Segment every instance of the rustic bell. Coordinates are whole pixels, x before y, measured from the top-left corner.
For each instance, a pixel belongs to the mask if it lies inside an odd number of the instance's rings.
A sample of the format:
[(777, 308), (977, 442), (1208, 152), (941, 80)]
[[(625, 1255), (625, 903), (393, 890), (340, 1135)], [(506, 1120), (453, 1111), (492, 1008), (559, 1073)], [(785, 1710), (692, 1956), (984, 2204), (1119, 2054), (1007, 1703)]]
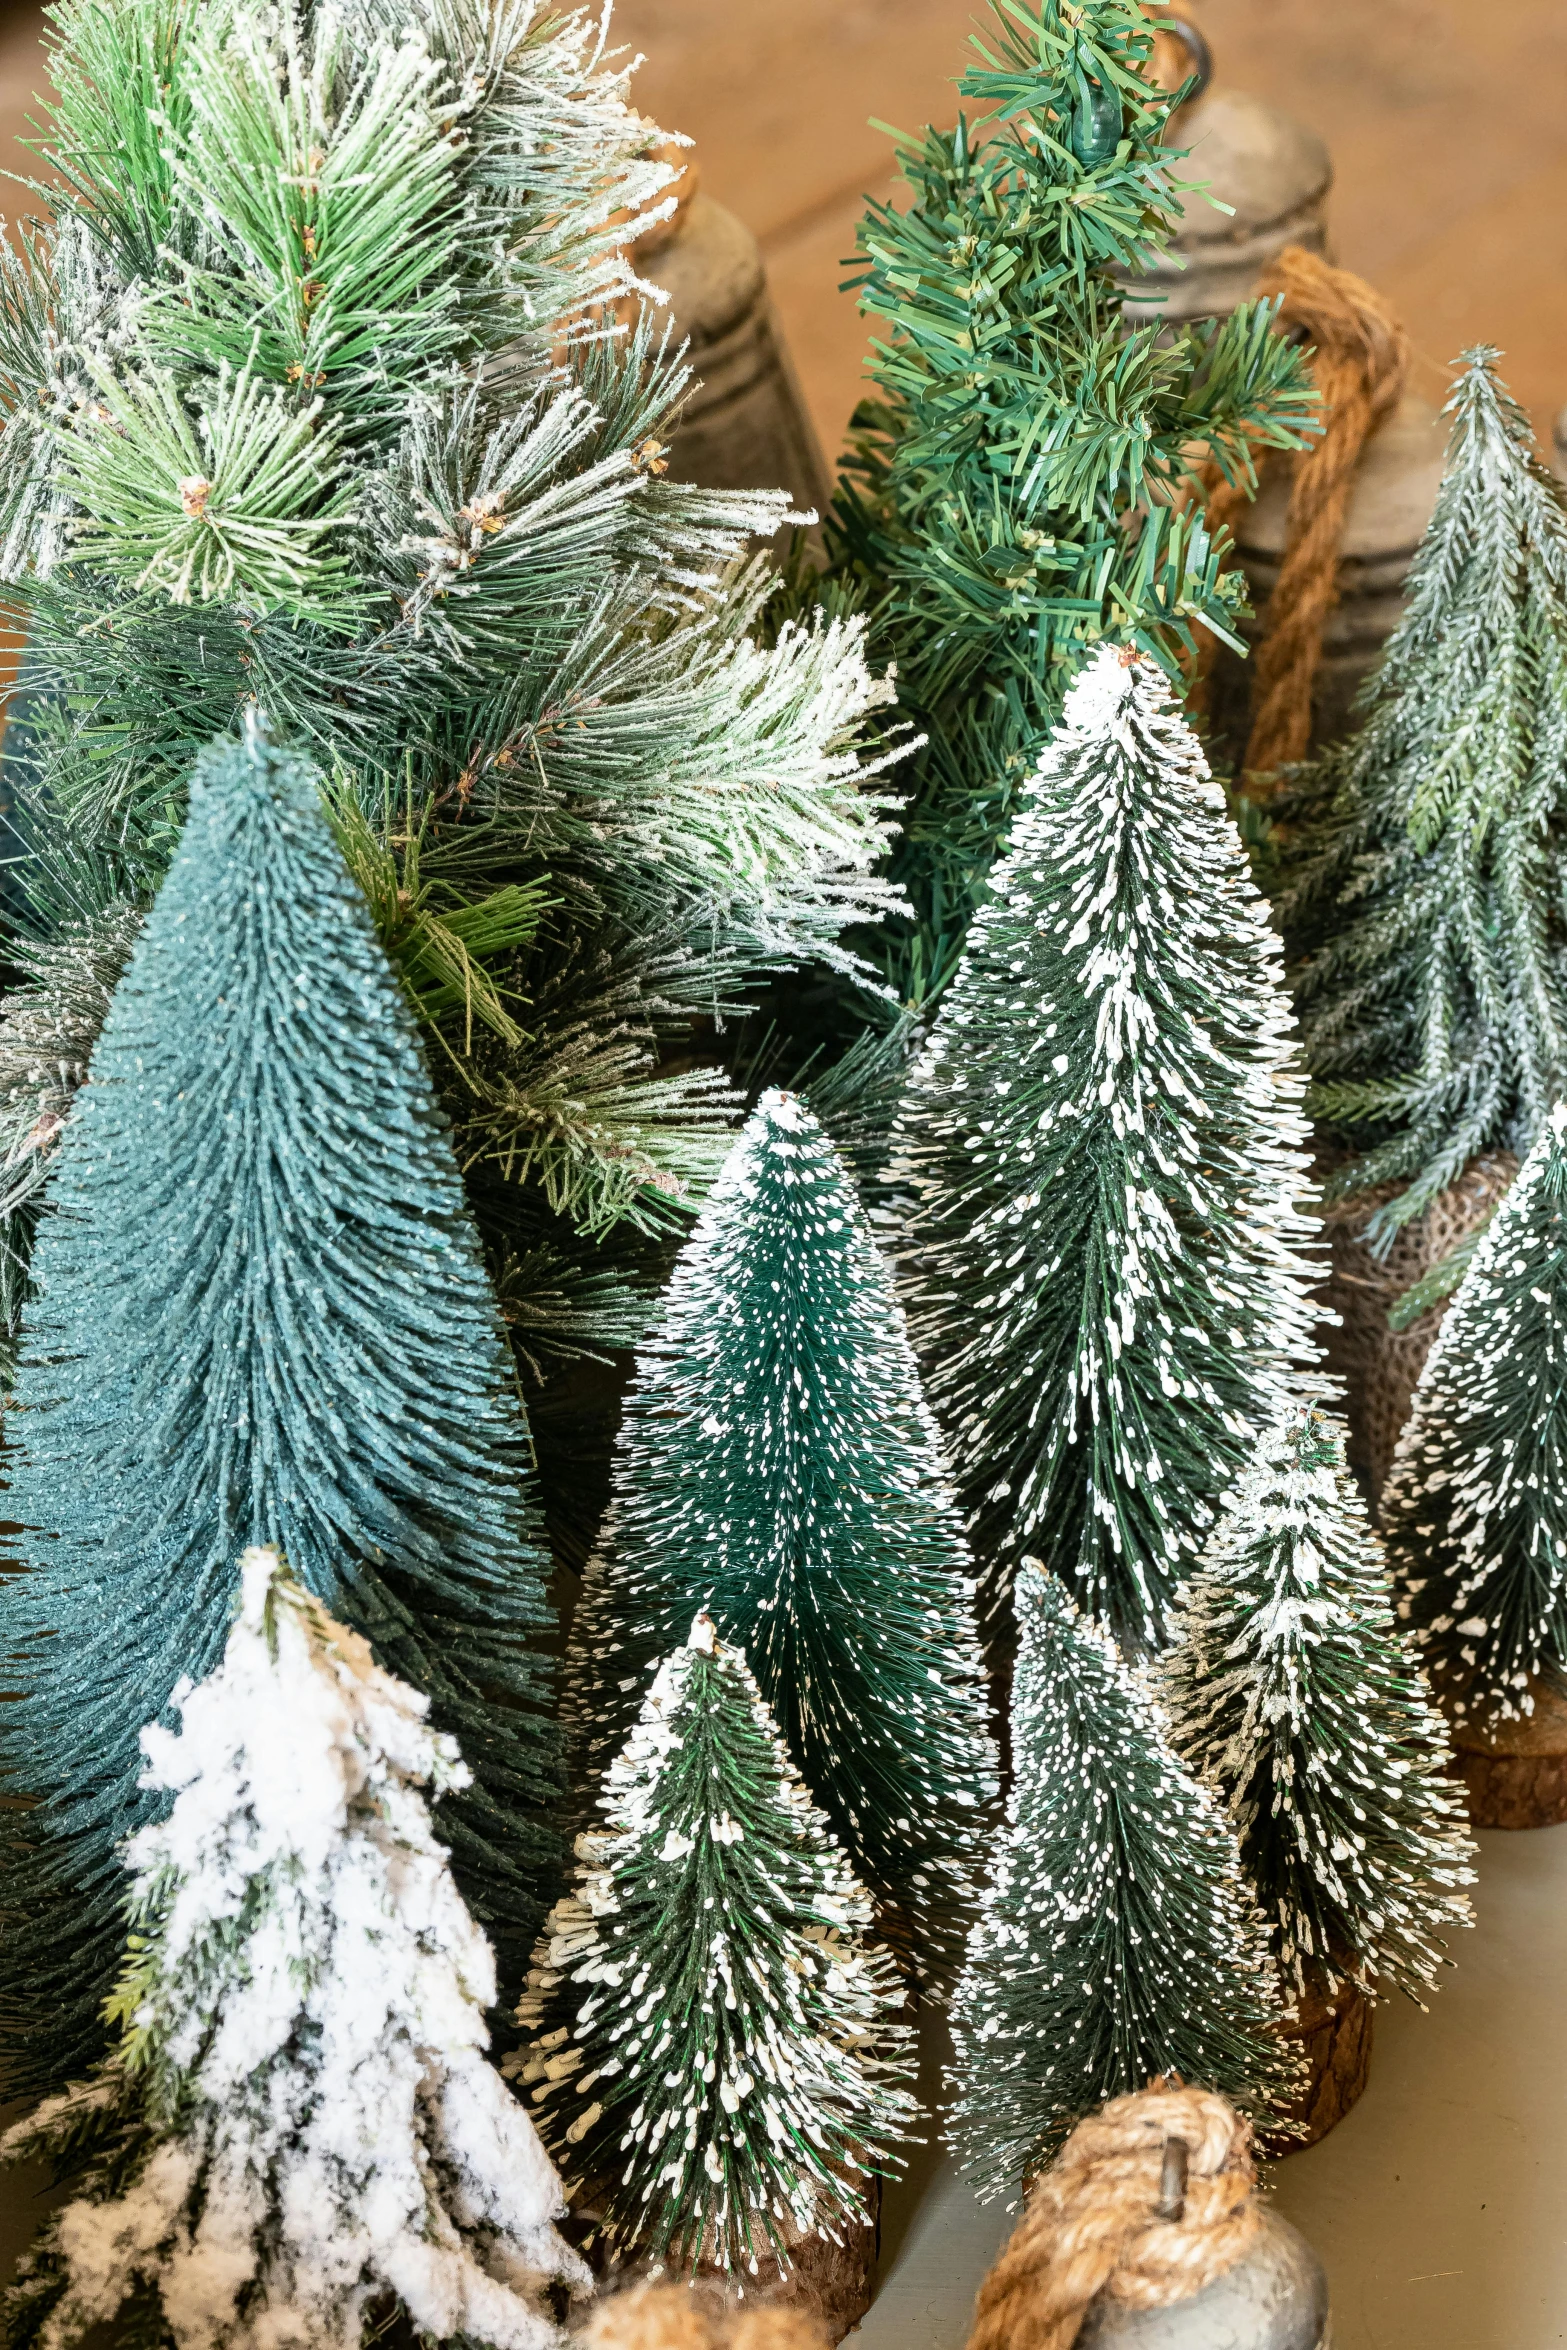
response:
[(1271, 2208), (1260, 2209), (1256, 2233), (1232, 2265), (1196, 2294), (1161, 2308), (1140, 2308), (1104, 2295), (1091, 2306), (1078, 2335), (1077, 2350), (1323, 2350), (1328, 2341), (1329, 2301), (1326, 2275), (1318, 2257), (1300, 2233)]
[(698, 186), (694, 163), (685, 163), (674, 218), (637, 242), (631, 258), (639, 276), (665, 292), (674, 341), (686, 343), (695, 380), (669, 451), (669, 477), (713, 489), (783, 488), (799, 509), (821, 513), (830, 495), (826, 467), (771, 301), (758, 240), (739, 219)]
[(1209, 86), (1212, 69), (1208, 46), (1194, 15), (1162, 9), (1157, 14), (1152, 74), (1161, 87), (1174, 90), (1195, 74), (1198, 89), (1168, 120), (1166, 144), (1185, 153), (1175, 176), (1202, 186), (1182, 199), (1182, 222), (1171, 249), (1143, 277), (1128, 281), (1127, 318), (1135, 324), (1158, 319), (1177, 324), (1196, 318), (1227, 315), (1254, 293), (1260, 275), (1288, 244), (1327, 252), (1326, 202), (1332, 179), (1332, 165), (1324, 141), (1284, 111), (1243, 92)]
[[(1337, 599), (1327, 618), (1312, 693), (1311, 745), (1314, 750), (1352, 730), (1354, 700), (1403, 612), (1408, 569), (1432, 514), (1445, 460), (1446, 430), (1432, 405), (1406, 393), (1388, 422), (1367, 441), (1357, 464), (1340, 541)], [(1256, 619), (1244, 624), (1243, 632), (1254, 646), (1261, 636), (1286, 544), (1287, 521), (1296, 457), (1276, 453), (1265, 462), (1258, 495), (1231, 526)], [(1244, 742), (1250, 679), (1246, 664), (1222, 652), (1215, 671), (1211, 708), (1215, 729), (1226, 742)]]

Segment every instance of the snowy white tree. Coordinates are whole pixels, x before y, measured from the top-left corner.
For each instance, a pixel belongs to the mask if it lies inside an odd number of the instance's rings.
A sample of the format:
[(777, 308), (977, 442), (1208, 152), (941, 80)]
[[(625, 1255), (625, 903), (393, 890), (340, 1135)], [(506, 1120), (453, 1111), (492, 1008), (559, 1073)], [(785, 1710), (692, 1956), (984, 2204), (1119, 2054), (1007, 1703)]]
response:
[(1171, 1598), (1200, 1546), (1226, 1484), (1287, 1398), (1292, 1360), (1310, 1355), (1309, 1271), (1298, 1250), (1311, 1229), (1299, 1207), (1310, 1177), (1280, 950), (1222, 797), (1157, 665), (1126, 649), (1103, 649), (1070, 691), (1063, 720), (1033, 779), (929, 1043), (914, 1068), (894, 1131), (890, 1176), (912, 1202), (899, 1248), (911, 1332), (959, 1473), (982, 1568), (997, 1599), (1025, 1553), (1061, 1573), (1081, 1601), (1139, 1649), (1163, 1642)]
[(1272, 2030), (1280, 2014), (1280, 1983), (1233, 1839), (1212, 1798), (1179, 1764), (1143, 1669), (1126, 1665), (1103, 1627), (1080, 1614), (1060, 1580), (1026, 1559), (1016, 1582), (1019, 1640), (1011, 1710), (1013, 1781), (1005, 1830), (953, 2004), (952, 2141), (981, 2198), (1015, 2193), (1050, 2160), (1077, 2121), (1106, 2100), (1168, 2072), (1220, 2091), (1261, 2122), (1275, 2120), (1296, 2086), (1296, 2065)]
[(1483, 1721), (1532, 1713), (1536, 1676), (1567, 1688), (1567, 1103), (1548, 1116), (1512, 1188), (1495, 1214), (1427, 1358), (1382, 1500), (1382, 1513), (1402, 1614), (1416, 1629), (1435, 1688), (1454, 1719)]
[(454, 1741), (429, 1729), (424, 1698), (377, 1668), (366, 1645), (294, 1582), (274, 1551), (255, 1547), (243, 1555), (240, 1609), (221, 1664), (202, 1685), (173, 1693), (183, 1729), (145, 1729), (146, 1783), (175, 1797), (168, 1816), (130, 1841), (133, 1935), (112, 2010), (121, 2038), (96, 2076), (43, 2105), (0, 2143), (10, 2159), (47, 2151), (89, 2161), (83, 2188), (44, 2228), (14, 2296), (12, 2339), (63, 2350), (100, 2324), (116, 2324), (116, 2342), (174, 2343), (176, 2350), (359, 2350), (368, 2316), (400, 2304), (422, 2336), (508, 2350), (546, 2350), (563, 2339), (544, 2302), (549, 2280), (586, 2288), (587, 2270), (554, 2231), (564, 2192), (528, 2117), (486, 2058), (485, 2006), (495, 1999), (493, 1957), (457, 1893), (425, 1799), (466, 1781)]
[(688, 2270), (705, 2263), (749, 2274), (788, 2270), (791, 2240), (865, 2226), (864, 2175), (884, 2169), (912, 2120), (910, 2031), (894, 2019), (904, 1996), (890, 1956), (867, 1942), (872, 1906), (797, 1777), (742, 1652), (719, 1641), (710, 1617), (698, 1613), (686, 1644), (662, 1663), (625, 1750), (608, 1769), (599, 1801), (606, 1825), (579, 1838), (579, 1882), (551, 1914), (517, 2018), (533, 2039), (530, 2053), (507, 2064), (530, 2083), (541, 2133), (575, 2186), (591, 2187), (609, 2242)]
[(1462, 1795), (1446, 1775), (1448, 1740), (1407, 1637), (1397, 1630), (1385, 1557), (1345, 1462), (1342, 1431), (1326, 1410), (1309, 1400), (1271, 1431), (1232, 1492), (1196, 1575), (1179, 1602), (1176, 1643), (1161, 1661), (1159, 1679), (1177, 1750), (1226, 1807), (1287, 1979), (1296, 1989), (1336, 1987), (1345, 1976), (1421, 1995), (1442, 1965), (1443, 1931), (1473, 1922), (1465, 1887), (1475, 1875)]

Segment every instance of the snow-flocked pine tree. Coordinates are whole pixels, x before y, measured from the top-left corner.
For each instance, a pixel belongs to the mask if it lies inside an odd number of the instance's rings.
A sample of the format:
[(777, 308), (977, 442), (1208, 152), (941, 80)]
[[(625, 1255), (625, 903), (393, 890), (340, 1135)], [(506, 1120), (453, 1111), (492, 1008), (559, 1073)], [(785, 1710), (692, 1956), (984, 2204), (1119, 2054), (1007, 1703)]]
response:
[(957, 85), (977, 114), (899, 142), (907, 201), (871, 204), (860, 230), (860, 308), (886, 328), (870, 350), (879, 396), (856, 412), (851, 459), (828, 526), (836, 586), (864, 600), (877, 654), (896, 663), (899, 703), (928, 738), (915, 758), (911, 812), (891, 865), (912, 899), (914, 927), (891, 926), (876, 949), (903, 1003), (929, 1004), (954, 969), (976, 893), (1076, 672), (1101, 636), (1123, 634), (1172, 667), (1200, 623), (1234, 643), (1243, 582), (1204, 527), (1201, 501), (1177, 495), (1206, 454), (1245, 479), (1254, 448), (1297, 445), (1310, 428), (1315, 396), (1296, 352), (1273, 331), (1270, 305), (1247, 304), (1224, 322), (1126, 328), (1123, 285), (1165, 251), (1181, 220), (1181, 152), (1163, 143), (1173, 98), (1145, 78), (1152, 28), (1137, 0), (998, 0), (972, 43), (979, 56)]
[(454, 1740), (428, 1727), (426, 1699), (376, 1666), (368, 1646), (308, 1595), (267, 1547), (244, 1554), (239, 1611), (216, 1669), (172, 1698), (182, 1728), (145, 1727), (143, 1784), (173, 1797), (172, 1810), (129, 1842), (131, 1942), (111, 2005), (119, 2037), (101, 2066), (7, 2133), (0, 2156), (61, 2153), (86, 2173), (70, 2201), (46, 2223), (11, 2297), (11, 2342), (61, 2350), (110, 2325), (116, 2343), (180, 2350), (274, 2350), (284, 2342), (357, 2350), (368, 2321), (401, 2304), (423, 2338), (505, 2350), (549, 2350), (562, 2340), (543, 2296), (550, 2279), (585, 2288), (588, 2272), (554, 2230), (566, 2198), (529, 2118), (487, 2059), (484, 2011), (496, 1994), (493, 1955), (458, 1895), (428, 1807), (468, 1778)]
[(1567, 515), (1560, 487), (1539, 462), (1528, 421), (1495, 373), (1496, 350), (1471, 349), (1447, 407), (1452, 420), (1447, 466), (1433, 517), (1412, 569), (1409, 606), (1370, 684), (1362, 728), (1299, 775), (1283, 800), (1284, 879), (1280, 908), (1294, 970), (1315, 1117), (1357, 1155), (1332, 1177), (1332, 1196), (1357, 1196), (1388, 1182), (1402, 1187), (1374, 1211), (1367, 1237), (1383, 1245), (1484, 1151), (1503, 1147), (1522, 1157), (1567, 1077), (1567, 1000), (1561, 820), (1567, 811)]
[(1483, 1238), (1427, 1358), (1382, 1500), (1382, 1516), (1402, 1614), (1414, 1626), (1436, 1692), (1453, 1719), (1481, 1724), (1532, 1713), (1536, 1678), (1567, 1691), (1567, 1103), (1555, 1106)]
[(677, 1264), (658, 1329), (642, 1349), (616, 1452), (611, 1507), (573, 1629), (568, 1685), (589, 1772), (604, 1768), (625, 1737), (656, 1660), (679, 1641), (695, 1607), (708, 1607), (723, 1637), (742, 1646), (804, 1778), (870, 1889), (904, 1914), (922, 1954), (948, 1949), (972, 1900), (995, 1773), (966, 1546), (889, 1273), (834, 1146), (798, 1099), (769, 1092), (744, 1128)]
[(707, 2263), (746, 2276), (789, 2268), (791, 2246), (813, 2232), (836, 2239), (867, 2224), (864, 2179), (890, 2166), (913, 2121), (911, 2032), (895, 2019), (904, 1995), (892, 1959), (868, 1940), (872, 1906), (798, 1778), (741, 1650), (719, 1641), (711, 1618), (699, 1612), (685, 1642), (662, 1663), (626, 1747), (605, 1775), (599, 1800), (605, 1824), (579, 1838), (580, 1878), (550, 1916), (518, 2014), (533, 2043), (507, 2066), (529, 2084), (540, 2131), (570, 2181), (590, 2191), (609, 2243), (688, 2270)]
[(1386, 1559), (1345, 1461), (1342, 1431), (1326, 1409), (1309, 1400), (1267, 1434), (1229, 1496), (1199, 1567), (1179, 1602), (1176, 1642), (1161, 1660), (1157, 1679), (1176, 1750), (1226, 1810), (1289, 1988), (1335, 1989), (1346, 1978), (1419, 1996), (1436, 1981), (1446, 1931), (1472, 1922), (1468, 1895), (1474, 1854), (1461, 1793), (1446, 1775), (1449, 1745), (1409, 1639), (1396, 1625)]
[(210, 1671), (226, 1636), (233, 1559), (247, 1542), (276, 1541), (303, 1583), (373, 1642), (381, 1661), (430, 1695), (439, 1726), (458, 1735), (474, 1778), (447, 1814), (460, 1883), (517, 1982), (549, 1896), (558, 1794), (549, 1677), (536, 1637), (550, 1618), (527, 1431), (505, 1338), (415, 1025), (323, 811), (313, 770), (252, 727), (201, 760), (177, 858), (135, 946), (62, 1141), (36, 1259), (40, 1295), (27, 1315), (7, 1501), (28, 1570), (0, 1592), (0, 1622), (23, 1698), (0, 1711), (11, 1788), (31, 1802), (4, 1822), (5, 2022), (15, 2066), (30, 2084), (56, 2084), (94, 2045), (120, 1937), (117, 1841), (147, 1813), (135, 1783), (136, 1735), (180, 1678)]
[(903, 1294), (932, 1405), (947, 1438), (993, 1607), (1022, 1554), (1038, 1555), (1123, 1642), (1146, 1649), (1166, 1637), (1170, 1600), (1202, 1543), (1219, 1496), (1287, 1395), (1290, 1363), (1310, 1348), (1302, 1198), (1309, 1181), (1279, 949), (1222, 798), (1156, 664), (1132, 652), (1103, 649), (1071, 691), (1062, 724), (1031, 783), (932, 1034), (914, 1066), (894, 1129), (888, 1180), (907, 1200), (897, 1243)]
[(1012, 1697), (1012, 1786), (1004, 1835), (954, 2001), (951, 2141), (982, 2198), (1011, 2194), (1043, 2168), (1077, 2121), (1104, 2101), (1167, 2073), (1219, 2091), (1260, 2121), (1277, 2120), (1289, 2103), (1297, 2068), (1272, 2029), (1280, 2013), (1280, 1980), (1230, 1832), (1213, 1799), (1178, 1762), (1142, 1669), (1125, 1665), (1105, 1630), (1079, 1613), (1061, 1582), (1030, 1559), (1019, 1570), (1016, 1591), (1020, 1638)]
[[(593, 1341), (619, 1345), (647, 1274), (648, 1236), (675, 1230), (728, 1148), (728, 1096), (691, 1034), (738, 1003), (756, 975), (836, 956), (844, 924), (874, 919), (888, 892), (871, 874), (885, 831), (854, 748), (876, 702), (858, 622), (791, 624), (760, 641), (769, 578), (745, 550), (784, 516), (781, 493), (720, 494), (669, 481), (663, 447), (686, 375), (656, 321), (623, 335), (614, 320), (637, 287), (627, 256), (674, 175), (594, 12), (523, 0), (282, 0), (64, 0), (54, 17), (38, 218), (0, 248), (0, 580), (30, 629), (28, 742), (16, 768), (24, 933), (42, 945), (108, 908), (144, 912), (169, 864), (194, 753), (252, 703), (331, 773), (349, 854), (426, 1026), (469, 1185), (528, 1362), (548, 1368)], [(47, 1104), (11, 1100), (7, 1141), (47, 1151)], [(25, 1256), (36, 1186), (11, 1239)]]

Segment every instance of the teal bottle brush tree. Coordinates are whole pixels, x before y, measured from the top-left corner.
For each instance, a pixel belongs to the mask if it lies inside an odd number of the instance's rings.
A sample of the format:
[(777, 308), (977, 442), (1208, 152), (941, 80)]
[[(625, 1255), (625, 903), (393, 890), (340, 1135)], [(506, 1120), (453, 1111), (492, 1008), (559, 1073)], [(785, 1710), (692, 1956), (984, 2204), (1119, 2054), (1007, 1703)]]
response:
[(589, 1778), (604, 1768), (625, 1737), (655, 1664), (704, 1605), (726, 1639), (744, 1648), (792, 1755), (858, 1871), (923, 1958), (939, 1960), (961, 1928), (996, 1787), (966, 1548), (891, 1280), (841, 1160), (816, 1120), (794, 1096), (768, 1093), (741, 1133), (676, 1268), (657, 1328), (641, 1350), (615, 1456), (611, 1506), (573, 1628), (567, 1691)]
[(1396, 1622), (1386, 1559), (1345, 1461), (1342, 1429), (1323, 1404), (1311, 1398), (1266, 1434), (1229, 1496), (1196, 1574), (1181, 1597), (1177, 1641), (1161, 1661), (1158, 1683), (1176, 1750), (1218, 1799), (1233, 1827), (1289, 1990), (1331, 1995), (1345, 1979), (1421, 1998), (1436, 1983), (1448, 1932), (1472, 1922), (1467, 1892), (1475, 1861), (1460, 1792), (1447, 1775), (1449, 1744), (1409, 1636)]
[(556, 2232), (565, 2194), (529, 2120), (486, 2057), (485, 2007), (495, 1994), (494, 1957), (457, 1893), (429, 1808), (467, 1783), (454, 1740), (430, 1729), (423, 1697), (376, 1666), (367, 1644), (306, 1593), (270, 1548), (244, 1554), (239, 1611), (208, 1677), (173, 1692), (179, 1726), (152, 1724), (142, 1731), (143, 1784), (171, 1805), (126, 1846), (131, 1937), (110, 2005), (114, 2044), (95, 2070), (0, 2139), (0, 2159), (54, 2153), (82, 2174), (72, 2198), (45, 2223), (8, 2301), (14, 2350), (66, 2350), (88, 2338), (130, 2350), (267, 2350), (284, 2343), (358, 2345), (402, 2308), (422, 2339), (503, 2350), (556, 2350), (563, 2340), (546, 2302), (551, 2279), (585, 2291), (589, 2274)]
[(1168, 1637), (1171, 1602), (1211, 1526), (1220, 1496), (1288, 1397), (1293, 1364), (1311, 1353), (1305, 1136), (1279, 946), (1219, 791), (1156, 663), (1132, 649), (1103, 648), (1071, 691), (1062, 723), (1022, 794), (1010, 840), (930, 1035), (913, 1066), (894, 1128), (887, 1179), (897, 1205), (900, 1282), (932, 1404), (952, 1451), (993, 1617), (1021, 1555), (1038, 1555), (1124, 1643), (1150, 1650)]
[(1567, 1078), (1561, 818), (1567, 795), (1567, 506), (1535, 452), (1530, 425), (1496, 373), (1496, 350), (1470, 350), (1451, 397), (1449, 456), (1434, 515), (1412, 570), (1409, 606), (1369, 687), (1361, 730), (1296, 776), (1280, 803), (1284, 849), (1280, 912), (1290, 950), (1316, 1119), (1344, 1148), (1330, 1196), (1374, 1199), (1366, 1238), (1383, 1249), (1484, 1151), (1525, 1153)]
[(1243, 585), (1189, 494), (1195, 467), (1211, 455), (1229, 477), (1249, 478), (1252, 449), (1298, 445), (1313, 430), (1315, 396), (1298, 354), (1273, 332), (1271, 306), (1251, 303), (1221, 324), (1126, 329), (1122, 285), (1166, 249), (1181, 219), (1182, 157), (1163, 143), (1173, 99), (1143, 77), (1153, 37), (1137, 0), (995, 0), (957, 90), (974, 114), (899, 141), (900, 201), (869, 206), (860, 231), (859, 306), (882, 330), (870, 349), (877, 394), (855, 414), (852, 457), (828, 524), (835, 596), (864, 604), (877, 656), (896, 662), (899, 705), (927, 738), (903, 778), (912, 800), (890, 867), (909, 894), (913, 923), (892, 925), (875, 951), (901, 1003), (926, 1008), (953, 974), (975, 899), (1077, 670), (1103, 637), (1124, 638), (1173, 669), (1192, 649), (1198, 624), (1234, 643)]
[(1079, 1613), (1059, 1579), (1026, 1561), (1017, 1578), (1019, 1641), (1011, 1708), (1013, 1781), (1005, 1825), (953, 2005), (950, 2139), (982, 2198), (1017, 2194), (1049, 2161), (1076, 2123), (1106, 2100), (1169, 2073), (1220, 2091), (1260, 2123), (1277, 2122), (1288, 2108), (1299, 2068), (1273, 2029), (1280, 2016), (1280, 1981), (1231, 1833), (1211, 1795), (1192, 1780), (1174, 1753), (1144, 1675), (1123, 1663), (1106, 1632)]
[(1383, 1516), (1404, 1615), (1414, 1629), (1442, 1704), (1457, 1722), (1479, 1727), (1530, 1715), (1540, 1688), (1567, 1695), (1567, 1226), (1567, 1107), (1558, 1103), (1546, 1120), (1522, 1169), (1486, 1232), (1427, 1358), (1384, 1496)]
[(195, 753), (254, 702), (327, 773), (340, 838), (421, 1021), (525, 1374), (545, 1377), (591, 1347), (630, 1345), (645, 1319), (652, 1243), (679, 1230), (726, 1151), (733, 1111), (707, 1039), (761, 975), (846, 956), (839, 935), (891, 902), (876, 866), (887, 830), (857, 747), (878, 701), (858, 622), (785, 623), (760, 641), (770, 577), (745, 551), (782, 522), (781, 493), (716, 494), (669, 481), (665, 445), (687, 374), (654, 321), (625, 334), (613, 322), (636, 289), (625, 251), (673, 176), (592, 16), (511, 0), (372, 0), (344, 9), (178, 0), (68, 0), (54, 13), (38, 210), (0, 257), (0, 581), (30, 633), (31, 725), (16, 772), (27, 987), (0, 1021), (0, 1140), (14, 1277), (46, 1174), (60, 1069), (33, 1041), (101, 998), (170, 861)]
[(869, 1940), (871, 1904), (798, 1777), (741, 1651), (718, 1638), (711, 1617), (698, 1613), (684, 1642), (661, 1663), (627, 1743), (603, 1777), (600, 1824), (580, 1838), (578, 1884), (553, 1910), (518, 2014), (531, 2045), (507, 2063), (528, 2089), (543, 2138), (615, 2249), (640, 2251), (682, 2272), (703, 2266), (766, 2282), (788, 2272), (801, 2239), (865, 2228), (867, 2175), (895, 2166), (914, 2119), (912, 2033), (896, 2018), (904, 1993), (893, 1959)]
[(181, 1681), (215, 1666), (229, 1622), (233, 1559), (248, 1542), (277, 1543), (302, 1583), (369, 1638), (384, 1664), (430, 1694), (437, 1725), (463, 1743), (473, 1784), (451, 1798), (444, 1823), (465, 1892), (516, 1981), (538, 1923), (554, 1854), (558, 1785), (549, 1673), (536, 1642), (550, 1618), (528, 1435), (502, 1327), (414, 1021), (324, 813), (313, 770), (250, 728), (200, 761), (181, 847), (120, 984), (58, 1153), (17, 1382), (8, 1511), (28, 1529), (0, 1613), (22, 1696), (0, 1718), (10, 1793), (0, 1894), (6, 1913), (3, 2016), (12, 2060), (23, 2083), (53, 2083), (91, 2052), (122, 1931), (116, 1844), (148, 1814), (136, 1781), (137, 1734)]

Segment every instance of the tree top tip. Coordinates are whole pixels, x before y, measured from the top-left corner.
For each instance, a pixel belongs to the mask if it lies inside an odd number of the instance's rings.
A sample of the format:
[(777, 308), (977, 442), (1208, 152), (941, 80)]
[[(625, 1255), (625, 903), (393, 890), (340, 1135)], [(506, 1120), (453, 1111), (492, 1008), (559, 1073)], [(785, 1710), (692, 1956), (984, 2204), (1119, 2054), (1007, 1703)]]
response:
[(694, 1617), (688, 1636), (687, 1645), (692, 1650), (709, 1655), (716, 1654), (718, 1643), (715, 1623), (703, 1608)]
[(240, 1617), (249, 1629), (262, 1630), (268, 1600), (278, 1579), (287, 1577), (288, 1571), (278, 1550), (273, 1545), (251, 1545), (243, 1551), (240, 1561), (241, 1578)]

